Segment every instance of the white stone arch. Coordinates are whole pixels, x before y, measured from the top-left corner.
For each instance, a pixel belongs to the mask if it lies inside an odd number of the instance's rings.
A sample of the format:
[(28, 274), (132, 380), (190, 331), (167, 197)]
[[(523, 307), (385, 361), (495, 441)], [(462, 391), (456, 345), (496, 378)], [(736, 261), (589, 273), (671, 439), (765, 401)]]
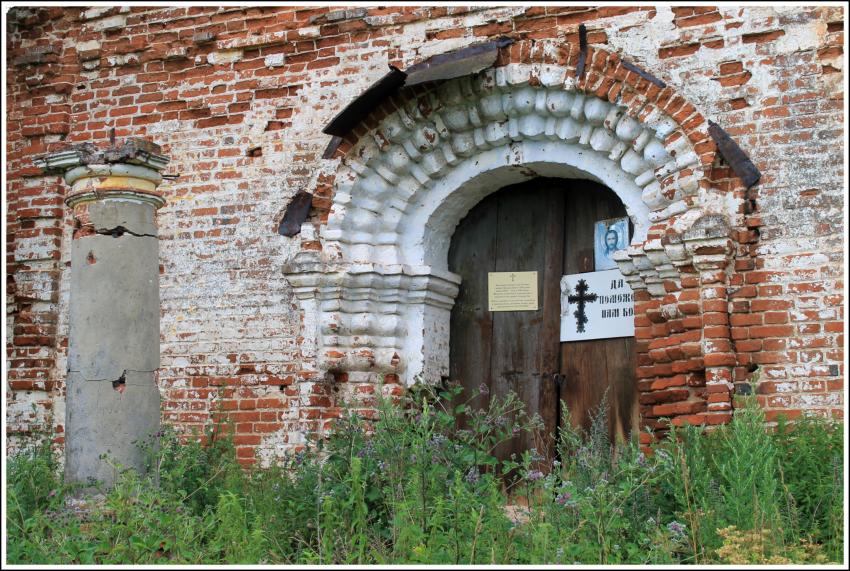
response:
[(456, 226), (467, 213), (486, 196), (506, 186), (541, 177), (594, 180), (610, 188), (617, 194), (634, 224), (633, 243), (640, 244), (645, 241), (649, 227), (649, 210), (641, 198), (641, 189), (606, 157), (598, 153), (589, 153), (582, 146), (561, 141), (519, 141), (505, 146), (487, 150), (457, 166), (453, 171), (432, 186), (428, 202), (413, 211), (407, 219), (408, 230), (401, 236), (401, 249), (408, 263), (425, 265), (446, 270), (448, 248)]
[[(457, 222), (486, 195), (507, 185), (540, 176), (583, 178), (603, 183), (620, 197), (636, 228), (631, 246), (617, 261), (633, 288), (662, 294), (664, 280), (678, 278), (678, 267), (689, 264), (692, 256), (682, 240), (648, 239), (650, 226), (667, 221), (680, 233), (707, 213), (704, 204), (722, 204), (722, 200), (708, 200), (700, 186), (704, 173), (696, 153), (677, 123), (654, 107), (643, 113), (577, 90), (565, 67), (534, 64), (513, 64), (449, 81), (402, 104), (359, 140), (343, 159), (336, 175), (332, 207), (326, 223), (318, 229), (323, 251), (301, 251), (285, 270), (305, 313), (305, 326), (306, 356), (315, 356), (319, 371), (366, 375), (394, 373), (410, 384), (419, 374), (431, 381), (448, 372), (449, 317), (460, 279), (447, 270), (447, 251)], [(313, 226), (304, 225), (306, 239), (315, 239)]]

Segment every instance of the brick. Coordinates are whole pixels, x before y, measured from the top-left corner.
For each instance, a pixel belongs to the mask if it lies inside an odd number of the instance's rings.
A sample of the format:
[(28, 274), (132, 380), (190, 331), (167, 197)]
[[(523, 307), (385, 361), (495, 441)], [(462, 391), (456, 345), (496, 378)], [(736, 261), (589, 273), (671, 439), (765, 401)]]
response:
[(741, 37), (744, 44), (755, 43), (763, 43), (770, 42), (786, 34), (783, 30), (774, 30), (772, 31), (768, 31), (755, 33), (745, 34)]
[(668, 404), (657, 405), (652, 407), (652, 415), (657, 417), (666, 416), (672, 416), (690, 414), (700, 412), (706, 409), (706, 403), (703, 401), (692, 401), (688, 402), (683, 402)]
[(658, 57), (661, 59), (674, 58), (693, 55), (695, 53), (699, 50), (700, 44), (695, 43), (681, 45), (662, 48), (658, 50)]

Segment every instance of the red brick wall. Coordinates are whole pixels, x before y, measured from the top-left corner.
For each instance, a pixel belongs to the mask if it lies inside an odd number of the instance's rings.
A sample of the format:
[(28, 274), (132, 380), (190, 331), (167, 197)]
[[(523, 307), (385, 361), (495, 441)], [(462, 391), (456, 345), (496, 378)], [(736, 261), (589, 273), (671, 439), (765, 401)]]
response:
[[(305, 434), (322, 430), (343, 399), (357, 395), (366, 409), (373, 404), (373, 386), (316, 382), (315, 364), (301, 356), (301, 319), (280, 267), (300, 246), (300, 241), (276, 234), (277, 223), (289, 199), (300, 190), (315, 192), (331, 178), (338, 161), (320, 159), (329, 138), (319, 131), (344, 105), (386, 72), (388, 62), (403, 68), (428, 56), (502, 34), (525, 40), (556, 38), (576, 44), (578, 24), (587, 24), (589, 42), (621, 55), (657, 76), (733, 136), (762, 172), (762, 180), (744, 196), (740, 181), (719, 161), (712, 171), (712, 182), (747, 200), (744, 226), (735, 230), (736, 256), (729, 282), (727, 311), (700, 300), (701, 335), (732, 340), (714, 365), (731, 371), (737, 384), (751, 380), (754, 366), (760, 366), (759, 398), (771, 414), (811, 410), (842, 417), (843, 399), (843, 69), (844, 14), (841, 8), (765, 7), (459, 7), (307, 8), (285, 7), (14, 8), (7, 16), (7, 437), (42, 425), (52, 412), (61, 441), (67, 318), (70, 219), (62, 204), (64, 185), (57, 177), (42, 177), (32, 166), (32, 158), (71, 142), (106, 142), (113, 127), (116, 137), (147, 136), (173, 159), (166, 172), (180, 177), (161, 186), (169, 203), (160, 211), (162, 368), (160, 374), (165, 422), (199, 428), (211, 419), (214, 401), (234, 424), (242, 459), (269, 458), (304, 442)], [(675, 323), (639, 323), (649, 334), (638, 361), (656, 367), (651, 341), (685, 333), (687, 317)], [(667, 389), (705, 384), (699, 373), (672, 370)]]

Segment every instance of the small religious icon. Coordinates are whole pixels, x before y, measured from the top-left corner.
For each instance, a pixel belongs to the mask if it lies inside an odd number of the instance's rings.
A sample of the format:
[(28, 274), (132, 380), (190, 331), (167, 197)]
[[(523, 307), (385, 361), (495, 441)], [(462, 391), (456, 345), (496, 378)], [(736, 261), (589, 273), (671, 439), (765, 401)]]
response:
[(594, 235), (595, 269), (597, 271), (612, 269), (617, 267), (616, 263), (612, 257), (615, 252), (626, 248), (628, 243), (628, 218), (624, 217), (620, 218), (603, 220), (596, 222)]

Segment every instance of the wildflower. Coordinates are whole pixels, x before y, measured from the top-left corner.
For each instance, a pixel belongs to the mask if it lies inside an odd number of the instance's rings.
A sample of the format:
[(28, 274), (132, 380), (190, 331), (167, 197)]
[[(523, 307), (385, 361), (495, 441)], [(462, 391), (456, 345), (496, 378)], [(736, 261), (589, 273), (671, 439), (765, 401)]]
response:
[(480, 476), (478, 469), (474, 467), (469, 470), (465, 476), (465, 481), (468, 483), (473, 485), (478, 483)]
[(358, 458), (372, 457), (374, 452), (374, 444), (370, 438), (364, 442), (362, 447), (355, 453)]
[(544, 475), (541, 471), (537, 470), (532, 470), (534, 471), (529, 472), (527, 476), (527, 479), (531, 481), (536, 481), (541, 479), (545, 476)]
[(672, 521), (667, 526), (668, 530), (675, 535), (683, 535), (685, 530), (685, 524), (680, 523), (676, 521)]
[(479, 394), (482, 395), (486, 395), (490, 393), (489, 388), (485, 383), (481, 383), (479, 386)]
[(539, 454), (536, 448), (531, 448), (530, 450), (531, 456), (531, 460), (537, 462), (537, 461), (541, 461), (545, 458), (543, 456)]
[(437, 448), (441, 447), (449, 441), (444, 435), (440, 434), (435, 434), (431, 439), (429, 444), (433, 447)]
[(568, 491), (562, 493), (557, 495), (555, 500), (558, 504), (563, 506), (567, 504), (572, 498), (572, 494)]
[(637, 458), (637, 464), (642, 467), (646, 465), (646, 457), (644, 453), (640, 452)]

